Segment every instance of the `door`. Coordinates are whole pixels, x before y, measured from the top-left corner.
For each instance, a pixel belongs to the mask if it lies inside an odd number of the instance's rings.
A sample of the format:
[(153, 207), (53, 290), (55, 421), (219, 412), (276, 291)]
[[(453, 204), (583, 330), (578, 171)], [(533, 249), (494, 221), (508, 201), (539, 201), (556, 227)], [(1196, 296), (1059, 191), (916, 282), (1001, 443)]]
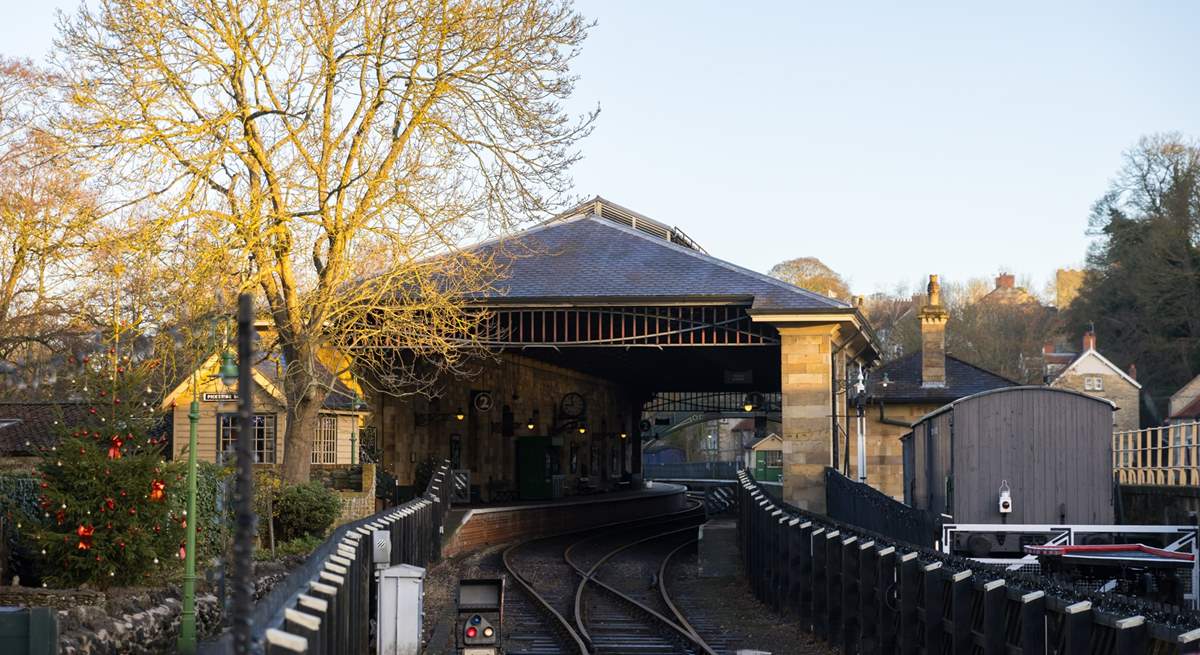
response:
[(519, 498), (523, 500), (550, 499), (551, 495), (551, 477), (552, 473), (549, 458), (552, 452), (550, 437), (536, 436), (534, 437), (522, 437), (517, 440), (517, 452), (518, 476), (517, 485)]

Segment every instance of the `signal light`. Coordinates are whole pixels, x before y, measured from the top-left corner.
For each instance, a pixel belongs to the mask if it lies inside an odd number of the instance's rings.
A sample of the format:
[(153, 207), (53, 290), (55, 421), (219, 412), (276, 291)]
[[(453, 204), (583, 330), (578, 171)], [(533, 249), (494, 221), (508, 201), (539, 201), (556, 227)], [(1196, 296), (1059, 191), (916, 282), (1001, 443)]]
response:
[(469, 626), (466, 631), (466, 636), (469, 638), (475, 638), (477, 635), (477, 629), (473, 626)]
[(493, 628), (489, 627), (485, 627), (483, 631), (483, 636), (487, 638), (489, 638), (493, 636), (494, 632)]
[(473, 625), (479, 625), (481, 622), (481, 616), (477, 615), (474, 615), (470, 620)]

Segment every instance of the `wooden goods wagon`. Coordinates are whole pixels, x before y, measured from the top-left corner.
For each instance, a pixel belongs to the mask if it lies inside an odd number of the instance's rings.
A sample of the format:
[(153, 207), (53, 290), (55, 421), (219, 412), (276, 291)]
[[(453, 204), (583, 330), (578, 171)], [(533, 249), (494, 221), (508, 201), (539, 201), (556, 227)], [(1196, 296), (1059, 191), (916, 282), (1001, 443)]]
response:
[[(950, 516), (953, 523), (1067, 524), (1111, 524), (1114, 518), (1111, 446), (1115, 405), (1110, 401), (1065, 389), (1035, 386), (996, 389), (962, 398), (922, 417), (902, 439), (906, 504)], [(1001, 487), (1006, 484), (1010, 494), (1009, 512), (1001, 512)]]

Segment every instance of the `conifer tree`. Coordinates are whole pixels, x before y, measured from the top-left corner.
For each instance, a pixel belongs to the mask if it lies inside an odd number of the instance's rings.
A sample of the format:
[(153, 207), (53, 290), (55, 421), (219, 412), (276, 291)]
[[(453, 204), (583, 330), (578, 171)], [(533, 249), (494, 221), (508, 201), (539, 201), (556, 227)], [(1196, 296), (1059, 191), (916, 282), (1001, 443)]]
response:
[(44, 585), (105, 587), (146, 584), (148, 578), (173, 574), (179, 567), (186, 519), (174, 497), (183, 493), (183, 477), (178, 465), (163, 460), (166, 437), (155, 432), (157, 422), (151, 397), (152, 389), (145, 384), (154, 364), (132, 362), (111, 348), (105, 356), (73, 358), (75, 396), (84, 406), (83, 418), (70, 423), (59, 420), (60, 438), (57, 445), (43, 449), (37, 472), (39, 479), (39, 505), (42, 521), (32, 532), (34, 552), (40, 555)]

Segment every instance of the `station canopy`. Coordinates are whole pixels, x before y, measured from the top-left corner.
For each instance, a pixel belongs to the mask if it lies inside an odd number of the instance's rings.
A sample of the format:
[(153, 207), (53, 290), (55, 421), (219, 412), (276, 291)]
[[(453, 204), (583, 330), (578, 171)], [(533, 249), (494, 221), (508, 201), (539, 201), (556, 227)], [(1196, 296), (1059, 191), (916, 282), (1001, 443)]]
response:
[(478, 253), (495, 258), (504, 273), (493, 290), (471, 297), (475, 304), (488, 309), (491, 316), (483, 340), (494, 349), (519, 353), (648, 391), (778, 390), (780, 386), (780, 325), (836, 324), (848, 355), (870, 362), (877, 358), (874, 341), (860, 311), (846, 302), (809, 291), (711, 256), (683, 232), (598, 197), (555, 218), (504, 239), (474, 246)]

